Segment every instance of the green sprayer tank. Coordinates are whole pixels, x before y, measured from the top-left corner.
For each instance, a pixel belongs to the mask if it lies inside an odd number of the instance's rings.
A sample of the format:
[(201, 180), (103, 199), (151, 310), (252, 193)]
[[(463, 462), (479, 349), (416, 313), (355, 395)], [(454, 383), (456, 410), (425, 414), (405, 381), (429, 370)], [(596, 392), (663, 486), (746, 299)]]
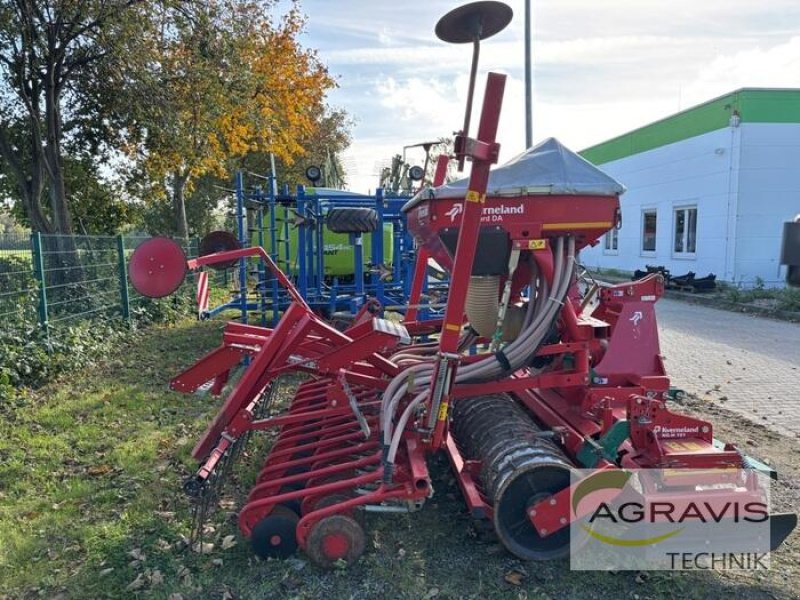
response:
[[(324, 261), (325, 277), (352, 277), (354, 273), (354, 249), (350, 241), (350, 235), (331, 232), (325, 227), (323, 231)], [(289, 229), (289, 263), (287, 268), (286, 261), (286, 243), (278, 242), (278, 252), (279, 266), (287, 273), (296, 275), (298, 270), (298, 228), (290, 224)], [(321, 188), (306, 188), (306, 198), (329, 201), (328, 206), (334, 203), (337, 196), (352, 198), (374, 199), (375, 197)], [(390, 266), (393, 260), (393, 226), (391, 222), (383, 222), (383, 246), (384, 250), (383, 265)], [(366, 233), (362, 235), (363, 247), (363, 258), (365, 269), (372, 263), (372, 233)], [(292, 219), (294, 213), (289, 209), (278, 207), (278, 238), (283, 239), (282, 219)], [(263, 236), (265, 248), (270, 248), (269, 217), (265, 210)], [(254, 233), (251, 241), (253, 246), (258, 245), (258, 234)], [(309, 235), (316, 235), (315, 228), (309, 227), (307, 231)], [(327, 212), (327, 207), (323, 207), (323, 213)]]

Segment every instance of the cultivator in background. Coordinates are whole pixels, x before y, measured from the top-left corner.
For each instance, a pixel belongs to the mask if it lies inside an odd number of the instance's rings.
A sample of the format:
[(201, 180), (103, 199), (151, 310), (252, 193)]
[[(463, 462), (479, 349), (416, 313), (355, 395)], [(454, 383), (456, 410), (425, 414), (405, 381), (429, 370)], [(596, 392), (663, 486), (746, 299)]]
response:
[[(233, 368), (247, 358), (248, 365), (192, 453), (201, 465), (185, 490), (200, 498), (251, 432), (273, 430), (277, 436), (261, 467), (257, 481), (239, 512), (239, 527), (261, 557), (283, 557), (300, 547), (321, 566), (356, 559), (365, 548), (365, 536), (358, 516), (365, 511), (415, 511), (433, 494), (426, 458), (439, 450), (447, 455), (472, 516), (490, 520), (506, 549), (527, 560), (563, 557), (570, 548), (569, 496), (577, 469), (701, 468), (723, 481), (732, 468), (749, 469), (755, 464), (734, 446), (715, 442), (710, 422), (671, 412), (667, 405), (673, 394), (660, 354), (654, 306), (664, 289), (664, 280), (657, 273), (636, 282), (604, 287), (593, 284), (582, 292), (576, 273), (576, 253), (619, 223), (621, 185), (551, 139), (489, 173), (500, 149), (495, 139), (505, 83), (505, 76), (489, 73), (477, 137), (468, 137), (479, 41), (505, 28), (512, 11), (499, 2), (477, 2), (454, 10), (440, 21), (435, 31), (442, 40), (475, 45), (467, 117), (455, 145), (458, 162), (471, 161), (470, 179), (422, 191), (403, 208), (419, 249), (409, 303), (417, 300), (430, 256), (451, 274), (448, 301), (443, 319), (419, 321), (411, 308), (401, 323), (382, 319), (379, 304), (362, 307), (349, 328), (340, 332), (315, 313), (265, 251), (256, 248), (217, 253), (187, 262), (189, 268), (258, 255), (292, 300), (274, 329), (235, 323), (226, 325), (222, 345), (171, 381), (173, 390), (189, 393), (207, 385), (221, 393)], [(132, 266), (147, 286), (163, 291), (182, 279), (185, 269), (178, 254), (160, 240), (137, 250)], [(644, 493), (648, 502), (698, 496), (712, 505), (725, 499), (713, 489), (700, 492), (681, 479)], [(274, 386), (288, 373), (307, 376), (286, 407), (272, 403)], [(772, 515), (772, 546), (779, 544), (797, 523), (794, 515)], [(752, 480), (736, 490), (755, 499), (762, 492)]]
[[(414, 263), (413, 239), (408, 232), (401, 208), (409, 198), (397, 196), (379, 189), (371, 196), (332, 189), (298, 186), (295, 192), (290, 193), (288, 184), (278, 193), (276, 179), (239, 171), (235, 178), (235, 209), (231, 214), (235, 219), (236, 234), (225, 231), (212, 231), (201, 239), (200, 256), (251, 246), (265, 248), (272, 259), (293, 282), (311, 307), (322, 314), (331, 315), (339, 312), (344, 320), (359, 310), (371, 297), (395, 311), (404, 310), (407, 302)], [(275, 326), (291, 299), (263, 265), (241, 259), (209, 265), (220, 274), (210, 281), (206, 270), (198, 278), (198, 314), (202, 320), (230, 310), (238, 311), (242, 322), (259, 322), (264, 326)], [(446, 282), (425, 280), (421, 306), (423, 318), (436, 313), (443, 306), (435, 300), (446, 288)], [(216, 282), (232, 287), (230, 299), (214, 306), (209, 303), (209, 285)]]

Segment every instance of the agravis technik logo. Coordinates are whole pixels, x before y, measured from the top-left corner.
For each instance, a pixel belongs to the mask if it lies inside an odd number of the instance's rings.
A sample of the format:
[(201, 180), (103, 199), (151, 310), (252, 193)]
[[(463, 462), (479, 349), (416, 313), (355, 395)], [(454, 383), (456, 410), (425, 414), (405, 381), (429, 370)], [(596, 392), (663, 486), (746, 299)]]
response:
[[(573, 487), (570, 499), (571, 517), (572, 569), (667, 569), (686, 568), (686, 564), (699, 565), (698, 556), (707, 556), (714, 568), (733, 568), (726, 565), (755, 565), (762, 569), (769, 550), (769, 483), (751, 489), (741, 483), (748, 479), (752, 482), (753, 476), (740, 471), (741, 476), (723, 485), (709, 480), (709, 471), (675, 470), (635, 470), (611, 469), (599, 471), (586, 471)], [(733, 554), (755, 556), (754, 560), (728, 560)]]

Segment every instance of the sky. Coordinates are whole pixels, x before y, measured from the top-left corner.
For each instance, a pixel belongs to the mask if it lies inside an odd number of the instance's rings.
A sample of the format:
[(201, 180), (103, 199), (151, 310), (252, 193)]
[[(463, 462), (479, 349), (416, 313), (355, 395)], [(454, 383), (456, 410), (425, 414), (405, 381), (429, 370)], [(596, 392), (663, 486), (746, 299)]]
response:
[[(552, 135), (575, 152), (741, 87), (800, 87), (800, 1), (791, 0), (532, 0), (533, 144)], [(442, 43), (433, 32), (439, 18), (462, 3), (450, 0), (301, 0), (300, 6), (309, 19), (301, 41), (307, 47), (315, 49), (339, 84), (329, 95), (329, 104), (346, 109), (355, 121), (352, 145), (343, 158), (351, 191), (368, 192), (377, 186), (379, 169), (406, 146), (450, 135), (462, 125), (472, 47)], [(473, 124), (475, 128), (487, 71), (501, 72), (508, 76), (499, 132), (500, 165), (525, 149), (524, 80), (524, 0), (509, 0), (515, 16), (508, 28), (482, 43)], [(422, 164), (422, 151), (408, 149), (409, 162)]]

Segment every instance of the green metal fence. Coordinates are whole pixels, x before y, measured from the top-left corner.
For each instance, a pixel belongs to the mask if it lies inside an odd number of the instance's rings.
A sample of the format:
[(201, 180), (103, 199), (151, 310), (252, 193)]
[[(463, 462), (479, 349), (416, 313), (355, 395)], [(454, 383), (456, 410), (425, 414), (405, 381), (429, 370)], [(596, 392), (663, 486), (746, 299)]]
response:
[(35, 313), (39, 287), (33, 273), (33, 268), (30, 235), (23, 235), (10, 234), (0, 236), (0, 324), (6, 321), (26, 318)]
[[(130, 322), (137, 309), (151, 300), (138, 295), (128, 283), (127, 264), (133, 251), (148, 236), (68, 236), (34, 233), (29, 236), (19, 235), (0, 235), (0, 325), (36, 316), (41, 326), (47, 329), (82, 320), (121, 318)], [(198, 243), (194, 239), (182, 244), (188, 257), (197, 257)], [(183, 286), (190, 286), (192, 282), (188, 281)]]

